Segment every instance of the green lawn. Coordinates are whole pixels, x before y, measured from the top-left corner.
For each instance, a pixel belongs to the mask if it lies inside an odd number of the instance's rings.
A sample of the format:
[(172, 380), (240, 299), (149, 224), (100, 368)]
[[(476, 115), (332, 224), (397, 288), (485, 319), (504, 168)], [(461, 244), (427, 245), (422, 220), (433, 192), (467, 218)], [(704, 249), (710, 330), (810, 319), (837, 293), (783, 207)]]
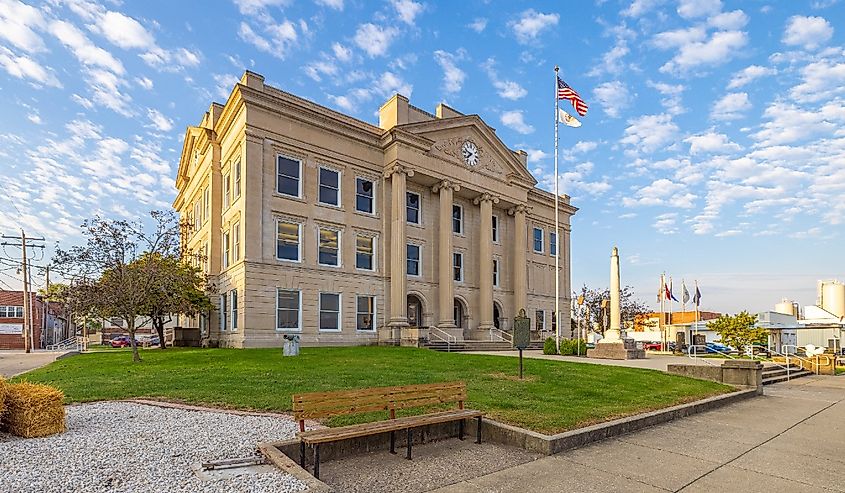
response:
[[(730, 387), (715, 383), (676, 376), (657, 371), (600, 365), (524, 359), (526, 380), (518, 381), (518, 359), (510, 357), (440, 353), (423, 349), (384, 347), (351, 347), (347, 348), (303, 348), (300, 357), (282, 357), (280, 349), (194, 349), (142, 350), (142, 363), (132, 363), (130, 353), (122, 350), (85, 354), (59, 360), (43, 368), (26, 374), (27, 380), (55, 385), (65, 391), (67, 402), (79, 402), (142, 397), (241, 409), (290, 411), (292, 393), (460, 380), (467, 382), (469, 398), (468, 407), (483, 410), (493, 419), (545, 433), (552, 433), (732, 391)], [(331, 420), (330, 425), (349, 423), (349, 418)]]

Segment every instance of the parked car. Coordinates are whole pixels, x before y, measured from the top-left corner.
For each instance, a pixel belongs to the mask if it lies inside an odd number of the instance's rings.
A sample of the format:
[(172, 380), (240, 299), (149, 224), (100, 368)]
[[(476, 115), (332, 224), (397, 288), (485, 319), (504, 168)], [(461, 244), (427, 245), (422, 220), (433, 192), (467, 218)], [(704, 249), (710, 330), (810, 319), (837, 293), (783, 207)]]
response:
[(649, 342), (643, 344), (643, 349), (648, 350), (657, 351), (661, 351), (663, 346), (662, 343), (656, 342)]
[(149, 343), (150, 346), (159, 346), (160, 344), (160, 338), (157, 336), (152, 336), (154, 337), (150, 338)]
[[(127, 336), (117, 336), (110, 341), (111, 348), (122, 348), (131, 346), (130, 338)], [(140, 344), (136, 339), (136, 345), (140, 345)]]
[(736, 350), (735, 350), (729, 346), (720, 343), (712, 342), (707, 342), (705, 345), (705, 352), (709, 353), (718, 354), (729, 354), (736, 353)]

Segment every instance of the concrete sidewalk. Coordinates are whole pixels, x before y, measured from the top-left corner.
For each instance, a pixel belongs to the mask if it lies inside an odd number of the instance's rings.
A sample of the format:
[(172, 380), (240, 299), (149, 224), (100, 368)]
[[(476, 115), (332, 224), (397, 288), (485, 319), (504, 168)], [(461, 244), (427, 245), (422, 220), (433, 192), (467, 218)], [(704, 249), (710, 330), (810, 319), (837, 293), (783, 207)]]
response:
[(465, 480), (434, 491), (444, 493), (577, 491), (582, 492), (724, 491), (763, 492), (845, 491), (845, 377), (813, 376), (767, 387), (764, 396), (585, 447), (540, 459), (473, 479)]
[(47, 365), (66, 353), (67, 352), (39, 351), (35, 351), (31, 353), (26, 353), (22, 351), (16, 351), (2, 350), (0, 353), (0, 375), (6, 378), (10, 378), (16, 375)]
[[(597, 359), (574, 356), (547, 355), (538, 350), (523, 351), (524, 358), (541, 359), (613, 366), (622, 366), (666, 371), (669, 364), (681, 364), (704, 365), (711, 364), (717, 366), (726, 360), (716, 358), (692, 358), (685, 356), (676, 356), (668, 354), (661, 354), (647, 353), (647, 358), (632, 360), (617, 360)], [(461, 354), (478, 354), (514, 357), (519, 355), (519, 351), (472, 351)]]

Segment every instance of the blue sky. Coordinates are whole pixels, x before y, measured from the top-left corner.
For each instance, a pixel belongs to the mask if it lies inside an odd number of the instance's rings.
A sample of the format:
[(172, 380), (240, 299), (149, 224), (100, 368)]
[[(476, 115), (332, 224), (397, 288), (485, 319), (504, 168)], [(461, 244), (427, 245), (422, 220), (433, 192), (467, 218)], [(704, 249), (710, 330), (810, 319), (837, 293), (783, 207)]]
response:
[[(5, 234), (25, 226), (29, 232), (66, 245), (78, 239), (78, 223), (96, 213), (130, 219), (170, 205), (185, 126), (195, 124), (212, 100), (223, 102), (244, 68), (263, 74), (268, 83), (375, 124), (378, 106), (396, 91), (410, 97), (412, 104), (430, 111), (442, 101), (466, 113), (478, 113), (510, 147), (529, 152), (529, 168), (547, 190), (553, 187), (553, 138), (554, 64), (591, 107), (580, 129), (560, 128), (561, 187), (580, 209), (573, 221), (573, 285), (606, 286), (611, 246), (621, 248), (623, 283), (633, 285), (644, 300), (654, 304), (660, 271), (673, 276), (677, 293), (681, 278), (700, 280), (704, 309), (730, 312), (767, 309), (783, 296), (811, 305), (817, 278), (845, 277), (842, 254), (845, 183), (845, 1), (606, 0), (567, 2), (284, 0), (89, 2), (82, 0), (31, 2), (0, 0), (0, 177), (5, 197), (0, 198), (0, 224)], [(3, 271), (0, 281), (12, 284), (14, 272)]]

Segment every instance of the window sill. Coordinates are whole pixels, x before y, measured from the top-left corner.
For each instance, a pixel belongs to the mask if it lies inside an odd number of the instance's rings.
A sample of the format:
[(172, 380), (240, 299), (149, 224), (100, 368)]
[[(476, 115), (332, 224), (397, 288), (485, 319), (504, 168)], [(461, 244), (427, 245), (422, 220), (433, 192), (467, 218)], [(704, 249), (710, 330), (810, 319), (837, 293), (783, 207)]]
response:
[(274, 259), (278, 262), (280, 262), (288, 264), (303, 264), (302, 260), (296, 260), (284, 259), (277, 257)]
[(341, 264), (336, 265), (317, 263), (318, 267), (324, 267), (334, 269), (339, 269), (343, 267)]
[(379, 215), (375, 212), (370, 213), (362, 211), (356, 209), (352, 212), (357, 215), (370, 218), (378, 219)]
[(316, 206), (338, 211), (343, 212), (345, 212), (345, 209), (340, 205), (335, 205), (328, 203), (317, 202), (315, 205)]
[(278, 332), (290, 332), (301, 333), (303, 329), (299, 328), (276, 328), (275, 331)]
[(296, 201), (299, 202), (306, 203), (306, 199), (304, 197), (300, 196), (295, 196), (283, 194), (276, 191), (274, 191), (273, 194), (274, 197), (279, 198)]

